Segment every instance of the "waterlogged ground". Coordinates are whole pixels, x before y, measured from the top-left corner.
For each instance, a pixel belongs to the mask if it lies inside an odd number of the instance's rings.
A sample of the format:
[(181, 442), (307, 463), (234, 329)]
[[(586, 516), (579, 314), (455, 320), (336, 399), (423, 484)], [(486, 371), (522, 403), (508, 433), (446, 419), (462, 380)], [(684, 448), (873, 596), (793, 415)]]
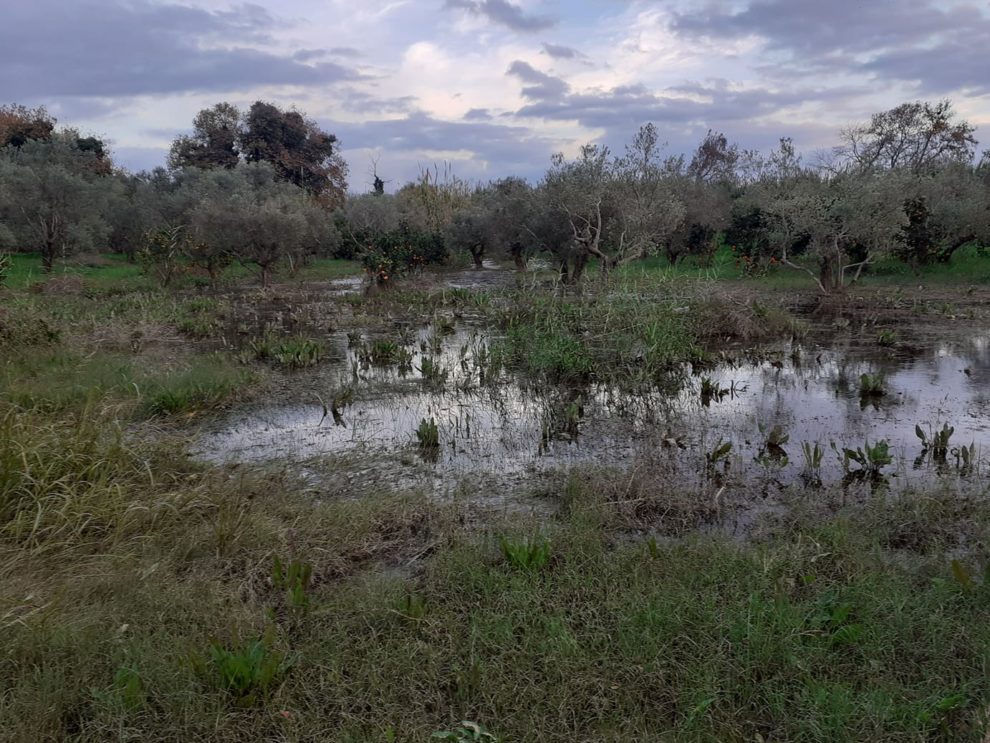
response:
[[(425, 486), (442, 492), (461, 487), (469, 477), (487, 484), (482, 498), (506, 499), (542, 474), (578, 464), (660, 468), (671, 483), (693, 484), (711, 480), (728, 488), (759, 483), (779, 488), (814, 477), (828, 483), (842, 480), (848, 469), (839, 452), (887, 440), (894, 461), (883, 468), (883, 475), (905, 485), (941, 477), (979, 476), (987, 469), (984, 454), (990, 451), (990, 331), (956, 327), (913, 335), (911, 344), (879, 345), (876, 336), (825, 320), (812, 320), (812, 331), (802, 342), (721, 351), (718, 363), (707, 369), (682, 368), (664, 389), (627, 391), (596, 385), (563, 388), (534, 385), (489, 364), (493, 337), (466, 321), (454, 327), (407, 328), (401, 343), (405, 355), (399, 362), (368, 358), (376, 337), (335, 332), (330, 337), (330, 359), (315, 372), (300, 373), (286, 397), (233, 412), (203, 433), (194, 445), (199, 456), (213, 463), (286, 463), (310, 474), (318, 484)], [(923, 449), (915, 427), (930, 435), (947, 424), (954, 429), (944, 461), (936, 461)], [(454, 287), (498, 286), (501, 271), (467, 271), (447, 282)], [(440, 448), (423, 451), (415, 434), (423, 421), (436, 421)], [(859, 380), (864, 373), (882, 379), (883, 395), (862, 397)], [(960, 447), (973, 445), (974, 459), (964, 468)], [(708, 458), (725, 442), (732, 448), (712, 465)], [(809, 462), (804, 446), (821, 451), (821, 462)]]

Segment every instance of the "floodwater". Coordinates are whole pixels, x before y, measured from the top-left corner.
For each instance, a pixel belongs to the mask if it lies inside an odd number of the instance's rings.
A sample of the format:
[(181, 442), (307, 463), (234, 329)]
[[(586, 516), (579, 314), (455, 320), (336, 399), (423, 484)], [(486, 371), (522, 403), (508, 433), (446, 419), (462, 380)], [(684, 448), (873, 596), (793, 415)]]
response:
[[(800, 344), (784, 344), (752, 354), (741, 349), (708, 371), (685, 369), (674, 389), (629, 392), (598, 385), (562, 388), (534, 387), (505, 371), (492, 370), (486, 363), (492, 340), (481, 330), (461, 327), (444, 337), (435, 328), (422, 328), (408, 343), (409, 358), (402, 364), (374, 365), (340, 333), (335, 338), (337, 362), (328, 363), (314, 374), (299, 377), (300, 390), (294, 402), (265, 404), (232, 413), (199, 436), (195, 449), (201, 458), (212, 463), (295, 463), (311, 469), (344, 472), (348, 469), (407, 485), (450, 486), (469, 474), (508, 485), (523, 483), (538, 473), (578, 464), (622, 466), (646, 459), (664, 458), (675, 478), (693, 482), (707, 476), (771, 479), (780, 485), (808, 480), (809, 466), (802, 444), (823, 453), (814, 475), (826, 483), (841, 480), (846, 471), (839, 451), (887, 440), (894, 461), (882, 471), (905, 482), (986, 470), (983, 454), (990, 452), (990, 331), (971, 332), (935, 339), (909, 351), (880, 348), (834, 328), (819, 328)], [(916, 434), (916, 425), (929, 434), (946, 424), (954, 428), (944, 463), (933, 462)], [(439, 449), (421, 449), (415, 433), (423, 421), (435, 420), (439, 433)], [(885, 395), (861, 397), (860, 375), (881, 376)], [(724, 442), (732, 442), (731, 451), (712, 468), (705, 457)], [(961, 466), (959, 447), (974, 445), (970, 467)], [(423, 378), (431, 362), (441, 371), (442, 382)], [(334, 406), (347, 390), (350, 400)]]

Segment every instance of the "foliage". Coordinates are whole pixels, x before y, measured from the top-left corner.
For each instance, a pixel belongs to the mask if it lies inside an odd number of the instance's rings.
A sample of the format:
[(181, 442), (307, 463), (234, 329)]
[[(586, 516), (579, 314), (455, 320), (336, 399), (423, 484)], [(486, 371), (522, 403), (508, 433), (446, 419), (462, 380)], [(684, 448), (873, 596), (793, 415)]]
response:
[(139, 258), (146, 272), (154, 275), (161, 286), (166, 288), (170, 286), (182, 268), (182, 259), (184, 255), (184, 238), (182, 226), (163, 226), (149, 232), (145, 237), (144, 244), (139, 254)]
[(305, 610), (309, 605), (309, 596), (308, 592), (312, 578), (312, 564), (294, 560), (285, 565), (280, 558), (276, 555), (273, 562), (272, 573), (272, 582), (276, 589), (283, 591), (288, 606), (292, 609), (298, 611)]
[(442, 731), (434, 733), (430, 738), (449, 742), (450, 743), (498, 743), (498, 738), (489, 732), (484, 726), (474, 722), (465, 720), (461, 722), (460, 726), (452, 731)]
[(440, 446), (439, 428), (434, 418), (427, 419), (423, 418), (415, 432), (418, 446), (421, 453), (425, 456), (434, 458), (439, 454)]
[(316, 122), (295, 110), (282, 111), (273, 104), (257, 101), (243, 114), (237, 107), (225, 102), (199, 112), (194, 119), (192, 135), (178, 137), (172, 145), (169, 160), (170, 168), (235, 168), (242, 160), (250, 163), (265, 162), (273, 168), (279, 179), (303, 189), (327, 206), (342, 204), (346, 186), (346, 165), (339, 155), (337, 137), (319, 128)]
[(933, 458), (936, 462), (945, 462), (949, 449), (949, 443), (955, 429), (945, 422), (941, 430), (931, 430), (927, 433), (922, 429), (920, 425), (916, 425), (915, 432), (921, 443), (925, 453), (930, 452)]
[(290, 368), (304, 368), (317, 365), (325, 354), (325, 349), (319, 342), (300, 336), (280, 337), (272, 333), (267, 333), (263, 336), (249, 342), (250, 355), (257, 360), (269, 362)]
[(261, 700), (281, 678), (289, 666), (283, 654), (272, 649), (274, 634), (269, 631), (262, 637), (242, 640), (236, 639), (229, 647), (216, 640), (211, 640), (208, 656), (192, 655), (193, 667), (207, 680), (217, 687), (230, 693), (240, 706), (250, 706)]
[(551, 543), (546, 539), (538, 535), (517, 540), (512, 539), (504, 535), (499, 538), (499, 543), (503, 557), (511, 567), (526, 571), (538, 571), (548, 563), (551, 555)]

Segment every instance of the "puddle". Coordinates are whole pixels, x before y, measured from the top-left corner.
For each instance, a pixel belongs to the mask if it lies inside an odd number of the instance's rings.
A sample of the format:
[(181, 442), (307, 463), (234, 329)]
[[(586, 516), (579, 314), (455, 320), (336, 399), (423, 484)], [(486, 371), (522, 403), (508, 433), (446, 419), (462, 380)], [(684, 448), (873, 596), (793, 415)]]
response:
[[(823, 449), (821, 476), (827, 482), (842, 479), (841, 459), (829, 446), (857, 448), (884, 439), (896, 459), (884, 472), (905, 480), (936, 477), (930, 459), (914, 462), (923, 451), (914, 428), (939, 429), (945, 422), (955, 428), (949, 448), (975, 443), (978, 457), (990, 450), (990, 333), (976, 334), (935, 342), (908, 355), (838, 337), (773, 349), (758, 359), (729, 363), (695, 376), (685, 372), (680, 391), (632, 394), (601, 386), (536, 390), (504, 374), (497, 384), (485, 384), (481, 374), (489, 340), (482, 332), (463, 329), (440, 340), (429, 327), (408, 340), (410, 353), (403, 365), (374, 366), (355, 349), (348, 349), (342, 362), (327, 365), (304, 385), (307, 390), (296, 403), (263, 405), (231, 415), (198, 438), (198, 455), (211, 463), (293, 461), (319, 470), (321, 460), (336, 468), (341, 458), (360, 463), (356, 471), (395, 483), (443, 487), (471, 475), (493, 482), (519, 483), (542, 472), (580, 463), (618, 466), (662, 454), (676, 479), (696, 483), (706, 472), (705, 453), (730, 440), (729, 474), (741, 478), (761, 478), (783, 484), (797, 481), (805, 465), (802, 443)], [(441, 446), (434, 456), (421, 456), (415, 433), (424, 419), (436, 421)], [(871, 400), (859, 397), (861, 374), (883, 376), (886, 395)], [(443, 385), (430, 384), (422, 372), (427, 357), (447, 373)], [(354, 397), (335, 420), (329, 409), (331, 400), (349, 387)], [(789, 440), (768, 452), (767, 438), (776, 425)], [(703, 378), (720, 392), (702, 399)], [(950, 451), (943, 473), (956, 461)]]

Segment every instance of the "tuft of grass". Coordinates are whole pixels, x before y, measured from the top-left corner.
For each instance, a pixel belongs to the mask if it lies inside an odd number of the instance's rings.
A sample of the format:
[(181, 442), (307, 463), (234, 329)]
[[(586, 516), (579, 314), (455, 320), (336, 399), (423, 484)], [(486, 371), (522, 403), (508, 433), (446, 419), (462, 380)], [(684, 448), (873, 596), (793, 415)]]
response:
[(325, 349), (323, 345), (316, 341), (304, 337), (296, 336), (281, 338), (269, 333), (262, 337), (251, 341), (249, 345), (250, 353), (255, 359), (272, 363), (281, 366), (294, 369), (316, 366), (325, 355)]
[(538, 571), (548, 563), (551, 553), (551, 545), (548, 539), (537, 536), (515, 540), (502, 535), (499, 539), (500, 548), (504, 558), (509, 565), (514, 568), (527, 571)]

